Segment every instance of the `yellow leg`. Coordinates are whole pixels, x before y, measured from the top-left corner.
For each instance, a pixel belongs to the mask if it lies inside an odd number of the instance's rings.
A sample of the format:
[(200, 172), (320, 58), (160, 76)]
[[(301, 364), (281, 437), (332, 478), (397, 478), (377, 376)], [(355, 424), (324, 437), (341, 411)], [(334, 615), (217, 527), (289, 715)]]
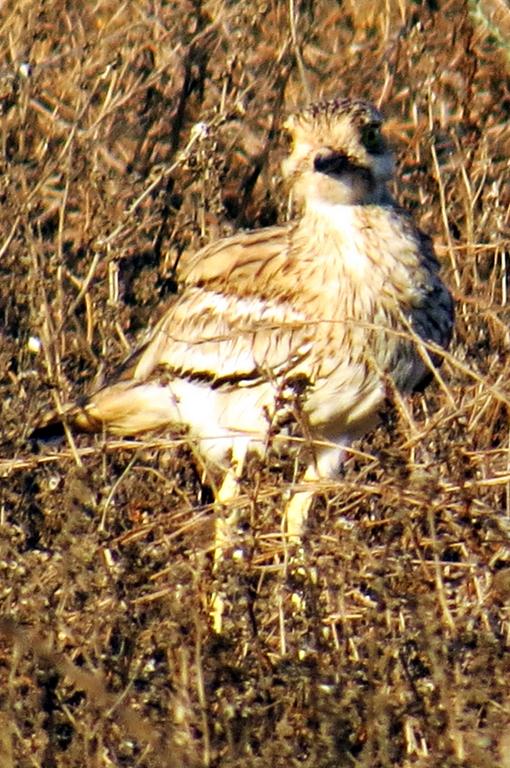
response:
[[(232, 464), (226, 474), (216, 499), (218, 507), (215, 524), (214, 543), (214, 553), (213, 570), (216, 574), (219, 567), (224, 558), (224, 553), (232, 542), (232, 527), (237, 516), (238, 510), (234, 508), (228, 514), (224, 514), (231, 503), (239, 494), (239, 479), (242, 473), (247, 447), (247, 443), (239, 441), (239, 444), (234, 445), (232, 453)], [(220, 592), (214, 592), (211, 598), (211, 607), (210, 612), (213, 629), (217, 633), (221, 633), (223, 620), (224, 606), (224, 600)]]
[(242, 471), (242, 467), (238, 470), (237, 466), (229, 468), (217, 495), (216, 501), (219, 508), (217, 512), (215, 521), (214, 544), (214, 570), (216, 570), (224, 555), (225, 551), (232, 542), (232, 518), (235, 517), (235, 510), (225, 516), (225, 512), (229, 504), (239, 495), (239, 477)]
[[(285, 509), (284, 519), (287, 541), (292, 544), (300, 544), (310, 508), (313, 501), (314, 490), (306, 490), (295, 493), (291, 498)], [(311, 483), (319, 478), (315, 465), (310, 465), (306, 471), (302, 481)]]
[(285, 526), (287, 539), (289, 543), (293, 543), (300, 544), (308, 516), (308, 513), (313, 500), (313, 491), (301, 491), (294, 494), (288, 504), (285, 510)]
[(346, 457), (344, 448), (349, 442), (346, 436), (342, 443), (325, 450), (318, 454), (315, 461), (308, 466), (303, 478), (303, 484), (309, 484), (309, 489), (297, 492), (292, 496), (286, 508), (284, 521), (288, 544), (297, 544), (301, 542), (309, 512), (316, 490), (313, 485), (321, 478), (333, 477), (338, 473), (339, 467)]

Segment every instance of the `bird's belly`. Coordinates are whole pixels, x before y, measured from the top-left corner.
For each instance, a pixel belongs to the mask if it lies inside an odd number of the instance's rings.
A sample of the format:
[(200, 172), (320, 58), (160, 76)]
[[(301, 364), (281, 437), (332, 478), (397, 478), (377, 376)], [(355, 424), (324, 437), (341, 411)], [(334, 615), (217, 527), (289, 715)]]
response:
[(375, 375), (367, 376), (367, 372), (360, 369), (359, 373), (348, 380), (343, 376), (331, 377), (321, 386), (317, 386), (311, 393), (306, 405), (312, 430), (328, 440), (345, 445), (363, 434), (377, 424), (377, 412), (384, 401), (385, 391), (381, 378)]
[(189, 427), (191, 435), (198, 438), (201, 452), (211, 461), (221, 462), (233, 448), (236, 441), (247, 441), (251, 450), (262, 451), (265, 444), (269, 424), (267, 414), (271, 409), (275, 398), (275, 389), (269, 382), (253, 387), (240, 387), (226, 391), (184, 379), (174, 379), (170, 385), (176, 404), (177, 420)]

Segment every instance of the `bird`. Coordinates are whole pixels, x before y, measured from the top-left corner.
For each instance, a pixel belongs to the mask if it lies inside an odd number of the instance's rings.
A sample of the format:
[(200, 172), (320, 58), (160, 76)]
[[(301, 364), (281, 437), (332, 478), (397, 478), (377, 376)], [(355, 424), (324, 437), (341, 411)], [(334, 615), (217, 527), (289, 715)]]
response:
[(73, 430), (131, 436), (183, 425), (208, 465), (223, 467), (224, 479), (215, 500), (223, 506), (235, 497), (247, 454), (265, 454), (271, 429), (293, 417), (309, 448), (301, 489), (292, 496), (286, 507), (287, 534), (294, 539), (300, 539), (313, 498), (313, 480), (338, 477), (347, 447), (374, 427), (390, 388), (406, 396), (426, 383), (449, 344), (454, 326), (454, 301), (441, 276), (431, 239), (416, 226), (410, 214), (396, 203), (387, 187), (394, 175), (394, 158), (383, 133), (383, 118), (379, 109), (365, 99), (343, 97), (321, 100), (290, 113), (282, 127), (291, 142), (281, 169), (292, 199), (294, 214), (283, 224), (237, 232), (200, 249), (180, 276), (180, 289), (144, 339), (109, 382), (83, 400), (45, 418), (33, 436), (40, 439), (63, 421)]

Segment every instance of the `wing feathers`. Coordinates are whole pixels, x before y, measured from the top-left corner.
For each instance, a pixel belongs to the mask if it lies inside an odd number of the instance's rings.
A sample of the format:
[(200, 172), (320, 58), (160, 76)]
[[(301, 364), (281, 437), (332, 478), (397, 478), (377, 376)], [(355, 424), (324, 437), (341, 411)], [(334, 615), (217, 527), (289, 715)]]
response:
[(304, 357), (312, 344), (311, 329), (302, 313), (295, 310), (287, 303), (249, 298), (241, 298), (197, 288), (186, 291), (182, 298), (160, 322), (139, 358), (132, 361), (132, 377), (138, 381), (148, 379), (156, 369), (163, 367), (187, 378), (220, 381), (219, 386), (254, 383), (260, 378), (271, 379), (289, 371)]
[(252, 295), (260, 292), (260, 284), (267, 284), (268, 290), (271, 290), (271, 277), (276, 276), (288, 259), (295, 223), (282, 226), (265, 228), (251, 232), (243, 232), (207, 246), (197, 253), (184, 277), (184, 283), (188, 286), (201, 286), (206, 285), (212, 289), (220, 289), (228, 285), (231, 291), (241, 295), (245, 292)]

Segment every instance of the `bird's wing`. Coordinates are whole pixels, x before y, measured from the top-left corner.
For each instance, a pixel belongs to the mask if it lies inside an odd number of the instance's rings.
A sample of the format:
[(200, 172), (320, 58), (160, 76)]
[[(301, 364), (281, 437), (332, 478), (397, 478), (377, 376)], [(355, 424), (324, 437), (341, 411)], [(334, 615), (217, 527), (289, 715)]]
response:
[(302, 288), (283, 276), (289, 259), (289, 227), (275, 227), (228, 238), (203, 249), (188, 271), (181, 294), (170, 306), (154, 329), (145, 345), (132, 357), (122, 375), (123, 380), (146, 381), (155, 376), (178, 377), (207, 382), (213, 387), (254, 386), (264, 380), (289, 376), (300, 367), (313, 345), (313, 329), (303, 312), (292, 301)]
[[(424, 303), (427, 311), (427, 321), (423, 321), (419, 312), (414, 323), (420, 336), (427, 340), (447, 349), (452, 338), (455, 316), (455, 305), (451, 294), (439, 275), (439, 263), (435, 254), (431, 238), (420, 230), (415, 229), (422, 261), (426, 266), (429, 272), (430, 278), (428, 289), (425, 293), (425, 299)], [(435, 362), (440, 363), (440, 359)]]
[(241, 232), (210, 244), (200, 250), (191, 261), (183, 279), (186, 285), (205, 286), (227, 288), (232, 293), (257, 293), (263, 288), (266, 292), (273, 291), (275, 279), (288, 260), (288, 255), (294, 228), (293, 224), (269, 227), (249, 232)]

